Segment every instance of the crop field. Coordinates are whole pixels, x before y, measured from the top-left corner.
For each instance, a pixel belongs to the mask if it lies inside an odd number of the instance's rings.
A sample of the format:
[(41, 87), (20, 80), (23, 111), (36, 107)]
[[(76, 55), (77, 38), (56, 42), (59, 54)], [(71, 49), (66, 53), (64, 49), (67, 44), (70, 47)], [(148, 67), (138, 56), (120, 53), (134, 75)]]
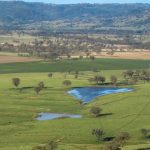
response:
[(19, 73), (46, 72), (60, 72), (79, 71), (83, 71), (100, 70), (98, 71), (105, 70), (118, 70), (137, 69), (146, 69), (150, 67), (150, 60), (141, 60), (123, 59), (115, 59), (105, 58), (101, 58), (99, 59), (91, 60), (87, 59), (81, 60), (66, 60), (50, 61), (46, 61), (30, 62), (14, 63), (0, 64), (0, 73)]
[[(146, 148), (150, 147), (149, 139), (144, 139), (140, 131), (143, 128), (150, 129), (150, 108), (149, 110), (150, 102), (150, 93), (149, 95), (150, 84), (141, 81), (134, 85), (127, 85), (124, 87), (132, 87), (134, 91), (127, 93), (114, 94), (98, 97), (91, 102), (85, 105), (81, 105), (78, 101), (67, 93), (68, 90), (74, 87), (98, 86), (89, 82), (88, 79), (98, 74), (100, 74), (106, 77), (106, 82), (110, 82), (110, 75), (116, 75), (119, 82), (123, 80), (122, 72), (127, 69), (148, 69), (150, 65), (150, 60), (135, 60), (113, 59), (100, 59), (90, 60), (84, 59), (82, 60), (75, 60), (47, 61), (16, 63), (0, 64), (0, 150), (32, 150), (33, 147), (38, 145), (47, 143), (48, 140), (55, 139), (61, 139), (57, 150), (102, 150), (106, 142), (102, 141), (97, 143), (96, 137), (91, 134), (93, 128), (102, 128), (105, 132), (105, 137), (114, 137), (123, 132), (128, 132), (131, 137), (123, 150), (136, 150), (139, 148)], [(46, 121), (39, 121), (35, 119), (40, 112), (66, 113), (67, 114), (78, 114), (82, 115), (82, 118), (74, 119), (68, 118), (64, 118)], [(94, 117), (90, 112), (90, 108), (93, 106), (99, 106), (102, 110), (102, 114), (111, 114), (98, 117)], [(33, 90), (41, 80), (45, 83), (45, 88), (38, 94)], [(20, 84), (17, 88), (12, 85), (12, 78), (20, 78)], [(66, 79), (71, 81), (73, 85), (66, 87), (61, 83)], [(76, 80), (74, 76), (74, 71), (79, 71), (79, 76)], [(48, 73), (53, 72), (53, 78), (48, 77)], [(98, 69), (100, 72), (93, 72), (92, 69)]]

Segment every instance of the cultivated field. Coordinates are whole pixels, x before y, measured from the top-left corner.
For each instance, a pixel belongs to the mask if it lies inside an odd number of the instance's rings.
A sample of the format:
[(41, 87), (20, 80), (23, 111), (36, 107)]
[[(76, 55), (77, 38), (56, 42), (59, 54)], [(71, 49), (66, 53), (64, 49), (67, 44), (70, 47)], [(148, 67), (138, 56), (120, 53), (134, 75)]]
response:
[[(108, 95), (102, 97), (98, 97), (90, 103), (82, 106), (76, 99), (66, 93), (71, 88), (75, 87), (98, 86), (89, 82), (88, 79), (98, 74), (100, 74), (106, 77), (106, 82), (110, 82), (110, 75), (116, 75), (119, 82), (123, 80), (122, 72), (127, 69), (147, 69), (150, 64), (150, 60), (101, 59), (96, 59), (93, 61), (85, 59), (82, 60), (66, 60), (51, 62), (14, 63), (4, 64), (0, 64), (0, 119), (0, 150), (32, 150), (33, 147), (38, 145), (47, 143), (48, 140), (56, 138), (61, 140), (59, 144), (58, 150), (103, 150), (103, 147), (106, 142), (97, 142), (96, 137), (91, 134), (92, 128), (100, 128), (104, 130), (106, 137), (112, 137), (116, 136), (121, 132), (129, 132), (131, 137), (123, 150), (137, 150), (137, 148), (145, 148), (150, 147), (149, 139), (144, 139), (141, 134), (140, 130), (143, 128), (150, 129), (150, 123), (149, 119), (150, 111), (149, 107), (150, 101), (150, 96), (149, 91), (150, 87), (150, 83), (139, 82), (135, 85), (127, 85), (124, 87), (131, 87), (135, 89), (133, 92)], [(64, 118), (47, 121), (37, 121), (35, 118), (39, 112), (49, 112), (62, 113), (79, 114), (83, 115), (83, 118), (77, 119)], [(112, 114), (106, 116), (94, 117), (89, 111), (92, 106), (98, 106), (103, 109), (102, 114)], [(42, 80), (45, 84), (45, 88), (38, 94), (35, 93), (34, 88)], [(21, 83), (18, 88), (14, 88), (11, 79), (18, 76), (21, 80)], [(73, 84), (69, 87), (65, 87), (62, 83), (65, 79), (70, 80)], [(79, 72), (79, 77), (75, 80), (74, 73), (77, 69)], [(95, 67), (101, 71), (99, 72), (94, 72), (90, 70)], [(48, 74), (49, 72), (53, 72), (53, 77), (49, 79)]]
[(29, 62), (38, 61), (38, 59), (26, 57), (12, 56), (10, 56), (0, 55), (0, 64), (12, 63), (17, 62)]
[(18, 56), (21, 55), (29, 55), (25, 53), (18, 53), (4, 52), (0, 52), (0, 64), (14, 63), (19, 62), (31, 62), (38, 61), (41, 60), (36, 58), (24, 56)]

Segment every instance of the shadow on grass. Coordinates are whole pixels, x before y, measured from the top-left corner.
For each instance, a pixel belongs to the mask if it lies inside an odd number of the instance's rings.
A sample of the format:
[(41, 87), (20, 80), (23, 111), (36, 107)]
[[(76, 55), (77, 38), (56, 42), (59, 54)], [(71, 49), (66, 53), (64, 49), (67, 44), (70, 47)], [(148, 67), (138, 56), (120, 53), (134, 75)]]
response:
[(116, 137), (106, 137), (102, 140), (105, 142), (107, 142), (111, 141)]
[(113, 113), (104, 113), (106, 114), (101, 114), (98, 116), (96, 117), (103, 117), (113, 115)]
[[(29, 90), (30, 91), (35, 89), (35, 87), (31, 86), (33, 87), (29, 87), (15, 88), (11, 88), (8, 90), (13, 91), (17, 91), (21, 93), (26, 92)], [(45, 87), (41, 90), (56, 90), (52, 87)], [(58, 90), (58, 89), (57, 88), (57, 90)]]

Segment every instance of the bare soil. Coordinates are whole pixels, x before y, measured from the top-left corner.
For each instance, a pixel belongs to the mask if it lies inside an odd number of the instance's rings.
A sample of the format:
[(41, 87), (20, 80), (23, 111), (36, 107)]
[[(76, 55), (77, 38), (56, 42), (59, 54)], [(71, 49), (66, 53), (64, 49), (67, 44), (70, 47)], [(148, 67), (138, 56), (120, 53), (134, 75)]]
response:
[(0, 55), (0, 64), (4, 63), (8, 63), (19, 62), (27, 62), (38, 61), (38, 59), (34, 58), (25, 57), (11, 56)]

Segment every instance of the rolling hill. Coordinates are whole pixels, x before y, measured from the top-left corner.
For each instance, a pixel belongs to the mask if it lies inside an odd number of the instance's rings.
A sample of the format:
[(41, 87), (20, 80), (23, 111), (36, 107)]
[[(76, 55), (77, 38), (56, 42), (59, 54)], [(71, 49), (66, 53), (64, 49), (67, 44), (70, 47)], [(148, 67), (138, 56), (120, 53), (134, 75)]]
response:
[(64, 30), (80, 30), (85, 31), (83, 30), (89, 31), (108, 30), (131, 30), (140, 32), (144, 32), (145, 30), (149, 30), (150, 24), (150, 4), (75, 4), (59, 5), (39, 3), (31, 3), (20, 1), (0, 1), (0, 11), (1, 9), (0, 18), (0, 24), (1, 28), (6, 29), (33, 29)]

